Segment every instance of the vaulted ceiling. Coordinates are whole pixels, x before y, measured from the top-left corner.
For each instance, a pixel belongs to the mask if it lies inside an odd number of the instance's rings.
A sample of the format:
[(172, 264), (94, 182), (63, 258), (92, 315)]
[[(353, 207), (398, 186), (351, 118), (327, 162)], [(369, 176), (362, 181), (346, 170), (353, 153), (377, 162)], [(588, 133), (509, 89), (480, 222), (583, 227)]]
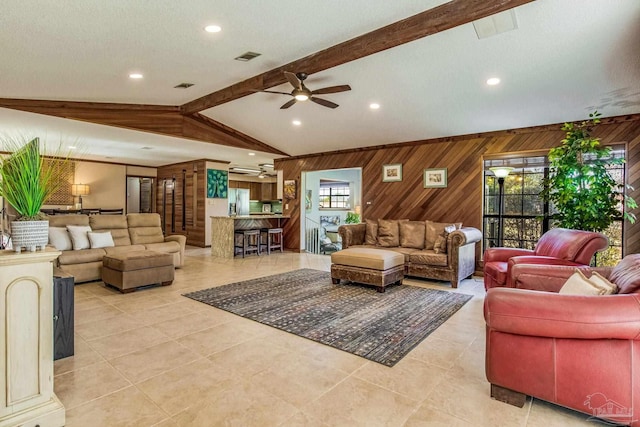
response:
[[(81, 143), (86, 158), (154, 166), (199, 158), (215, 159), (250, 167), (280, 157), (584, 119), (596, 107), (606, 116), (640, 113), (640, 3), (636, 0), (456, 0), (449, 2), (434, 0), (365, 0), (309, 2), (281, 0), (277, 2), (193, 0), (187, 3), (164, 0), (145, 2), (87, 0), (75, 5), (5, 0), (0, 18), (0, 52), (0, 131), (36, 135), (55, 142), (62, 139)], [(305, 83), (311, 89), (349, 83), (351, 91), (321, 96), (341, 105), (333, 110), (310, 102), (299, 102), (287, 109), (279, 109), (291, 97), (257, 92), (266, 89), (290, 93), (283, 71), (310, 73)], [(503, 27), (504, 15), (515, 20), (516, 29), (480, 39), (472, 22), (492, 15), (477, 25)], [(248, 63), (233, 60), (248, 50), (262, 54)], [(210, 34), (202, 29), (209, 24), (221, 25), (222, 32)], [(500, 85), (486, 85), (489, 77), (500, 77)], [(143, 80), (128, 79), (131, 72), (143, 73)], [(195, 84), (186, 90), (173, 88), (183, 82)], [(379, 110), (368, 109), (372, 102), (381, 104)]]

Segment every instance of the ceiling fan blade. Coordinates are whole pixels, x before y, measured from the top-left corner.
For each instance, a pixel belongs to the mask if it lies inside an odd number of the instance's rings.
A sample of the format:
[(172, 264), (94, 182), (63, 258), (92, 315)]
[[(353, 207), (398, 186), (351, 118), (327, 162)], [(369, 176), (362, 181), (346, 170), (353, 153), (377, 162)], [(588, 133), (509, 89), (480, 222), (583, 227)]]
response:
[(338, 107), (339, 105), (330, 101), (320, 98), (315, 97), (311, 97), (310, 100), (320, 105), (333, 109)]
[(302, 89), (302, 83), (294, 73), (289, 72), (285, 71), (284, 74), (286, 78), (293, 87), (297, 89)]
[(251, 90), (254, 92), (258, 92), (271, 93), (278, 94), (287, 95), (291, 96), (291, 94), (286, 92), (275, 91), (267, 90)]
[(348, 85), (337, 85), (339, 86), (335, 86), (327, 87), (323, 88), (312, 91), (312, 94), (326, 94), (342, 92), (351, 90), (351, 87)]
[(298, 101), (294, 98), (292, 99), (280, 107), (280, 109), (286, 109), (290, 107)]

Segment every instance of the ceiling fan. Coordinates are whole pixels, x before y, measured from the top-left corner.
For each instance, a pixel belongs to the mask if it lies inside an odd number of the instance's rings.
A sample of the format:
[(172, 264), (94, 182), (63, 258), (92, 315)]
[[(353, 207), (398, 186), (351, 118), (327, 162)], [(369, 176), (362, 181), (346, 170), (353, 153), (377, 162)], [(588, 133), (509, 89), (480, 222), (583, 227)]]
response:
[(273, 93), (292, 96), (292, 99), (280, 107), (280, 109), (287, 109), (297, 102), (309, 100), (325, 107), (334, 109), (340, 105), (325, 99), (316, 97), (316, 95), (335, 93), (352, 90), (349, 85), (344, 85), (332, 86), (319, 89), (313, 91), (309, 89), (304, 85), (304, 81), (308, 76), (308, 74), (301, 72), (295, 74), (290, 72), (285, 71), (284, 74), (288, 81), (294, 88), (290, 93), (277, 91), (265, 90), (260, 90), (259, 92)]

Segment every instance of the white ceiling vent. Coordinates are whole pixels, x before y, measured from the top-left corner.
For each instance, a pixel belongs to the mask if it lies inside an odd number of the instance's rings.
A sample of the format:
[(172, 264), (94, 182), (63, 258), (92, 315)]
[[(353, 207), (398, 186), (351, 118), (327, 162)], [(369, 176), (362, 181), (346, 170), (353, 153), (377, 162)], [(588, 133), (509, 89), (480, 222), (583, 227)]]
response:
[(515, 9), (511, 9), (506, 11), (495, 14), (479, 20), (473, 21), (473, 25), (475, 29), (478, 38), (481, 39), (490, 37), (502, 33), (514, 30), (518, 28)]
[(192, 83), (191, 83), (184, 82), (177, 85), (173, 87), (175, 88), (182, 89), (186, 89), (195, 85)]
[(260, 53), (252, 52), (249, 51), (233, 59), (240, 61), (246, 62), (251, 60), (261, 55)]

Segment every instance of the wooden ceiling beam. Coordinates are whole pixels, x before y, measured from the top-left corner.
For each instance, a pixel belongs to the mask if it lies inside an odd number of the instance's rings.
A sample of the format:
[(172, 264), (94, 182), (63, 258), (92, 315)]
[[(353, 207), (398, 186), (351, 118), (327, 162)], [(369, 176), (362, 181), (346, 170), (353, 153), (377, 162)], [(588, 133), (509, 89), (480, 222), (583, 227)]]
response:
[(0, 107), (75, 120), (182, 138), (223, 145), (232, 147), (259, 151), (279, 155), (287, 156), (287, 154), (256, 139), (216, 121), (197, 113), (193, 114), (183, 115), (178, 106), (106, 103), (15, 99), (0, 98)]
[(181, 105), (182, 114), (192, 114), (252, 94), (257, 90), (264, 90), (285, 83), (284, 71), (296, 72), (315, 73), (340, 65), (440, 32), (501, 12), (526, 4), (535, 0), (453, 0), (447, 3), (357, 37), (289, 63)]

